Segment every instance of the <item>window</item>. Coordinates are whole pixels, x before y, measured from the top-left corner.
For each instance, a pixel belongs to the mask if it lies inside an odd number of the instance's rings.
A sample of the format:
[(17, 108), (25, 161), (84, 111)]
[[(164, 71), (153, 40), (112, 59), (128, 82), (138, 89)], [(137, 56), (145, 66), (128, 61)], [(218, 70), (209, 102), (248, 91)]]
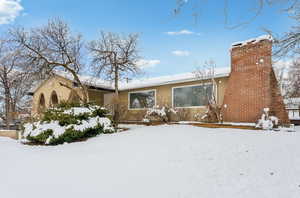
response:
[(213, 88), (212, 84), (205, 84), (201, 85), (197, 85), (180, 87), (174, 87), (173, 90), (173, 107), (196, 107), (203, 106), (207, 105), (208, 101), (212, 96), (213, 92)]
[(38, 111), (38, 113), (40, 113), (44, 111), (46, 106), (45, 105), (45, 98), (43, 93), (42, 93), (39, 98)]
[(55, 91), (53, 91), (51, 95), (51, 104), (49, 105), (53, 106), (57, 105), (59, 103), (58, 98), (58, 97)]
[(151, 108), (155, 106), (155, 100), (156, 94), (155, 90), (149, 90), (149, 91), (131, 92), (129, 94), (129, 109), (140, 109)]

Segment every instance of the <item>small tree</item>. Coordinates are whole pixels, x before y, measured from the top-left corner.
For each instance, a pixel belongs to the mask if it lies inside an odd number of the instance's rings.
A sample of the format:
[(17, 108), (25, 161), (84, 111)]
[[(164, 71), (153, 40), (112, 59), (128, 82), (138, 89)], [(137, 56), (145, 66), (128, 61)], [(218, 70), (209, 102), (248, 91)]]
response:
[(30, 75), (30, 69), (26, 64), (25, 66), (23, 58), (21, 55), (20, 50), (9, 41), (0, 38), (0, 89), (1, 97), (4, 101), (4, 107), (6, 126), (8, 130), (10, 127), (10, 123), (12, 119), (12, 114), (18, 110), (17, 107), (20, 103), (26, 96), (25, 92), (29, 90), (30, 86), (29, 73)]
[(207, 108), (206, 116), (203, 116), (210, 122), (222, 122), (223, 120), (222, 121), (221, 107), (218, 105), (215, 92), (216, 90), (217, 84), (215, 78), (215, 70), (216, 66), (214, 60), (209, 60), (211, 61), (206, 61), (204, 65), (201, 67), (196, 68), (194, 72), (195, 76), (201, 81), (203, 85), (208, 82), (207, 81), (211, 82), (212, 86), (212, 93), (208, 92), (204, 93), (206, 94)]
[(277, 78), (278, 84), (281, 89), (281, 92), (284, 98), (289, 100), (291, 98), (300, 97), (300, 63), (299, 59), (296, 59), (292, 61), (283, 62), (279, 61), (275, 64), (274, 65), (274, 70)]
[(110, 32), (106, 33), (101, 31), (100, 38), (97, 40), (92, 41), (88, 44), (88, 48), (90, 52), (92, 57), (92, 61), (93, 69), (96, 75), (112, 81), (114, 83), (115, 93), (114, 102), (115, 100), (113, 116), (117, 127), (119, 119), (119, 81), (127, 78), (140, 72), (140, 67), (136, 64), (140, 58), (138, 54), (137, 44), (138, 44), (138, 34), (130, 34), (127, 36), (121, 36), (118, 34)]
[[(68, 24), (59, 19), (49, 20), (47, 25), (27, 31), (23, 28), (14, 28), (10, 30), (11, 40), (17, 44), (21, 48), (22, 54), (28, 65), (32, 65), (36, 73), (47, 74), (52, 74), (56, 70), (63, 70), (69, 72), (73, 76), (74, 80), (78, 85), (82, 94), (80, 100), (84, 103), (86, 103), (88, 98), (86, 86), (80, 81), (78, 74), (84, 65), (81, 63), (82, 49), (83, 45), (82, 36), (78, 34), (76, 35), (72, 34)], [(60, 84), (74, 92), (75, 89), (65, 84)]]
[(289, 84), (290, 85), (289, 88), (290, 88), (288, 92), (290, 98), (291, 97), (300, 97), (300, 60), (294, 60), (290, 66), (288, 74)]
[[(289, 14), (299, 10), (299, 0), (246, 0), (240, 2), (244, 3), (250, 3), (254, 6), (250, 8), (248, 6), (246, 10), (242, 10), (242, 12), (245, 16), (244, 20), (240, 17), (238, 21), (236, 21), (232, 25), (229, 19), (231, 14), (235, 12), (233, 10), (236, 3), (235, 1), (225, 0), (221, 1), (217, 0), (216, 3), (221, 6), (223, 5), (224, 24), (226, 28), (230, 29), (234, 29), (242, 27), (248, 25), (254, 21), (263, 13), (265, 8), (269, 8), (274, 7), (280, 5), (280, 9), (281, 13), (287, 13)], [(211, 1), (197, 0), (173, 0), (176, 4), (175, 8), (172, 10), (172, 14), (176, 16), (180, 15), (184, 10), (188, 12), (194, 19), (195, 23), (197, 23), (202, 13), (203, 8)], [(240, 7), (239, 7), (238, 11), (241, 12)]]

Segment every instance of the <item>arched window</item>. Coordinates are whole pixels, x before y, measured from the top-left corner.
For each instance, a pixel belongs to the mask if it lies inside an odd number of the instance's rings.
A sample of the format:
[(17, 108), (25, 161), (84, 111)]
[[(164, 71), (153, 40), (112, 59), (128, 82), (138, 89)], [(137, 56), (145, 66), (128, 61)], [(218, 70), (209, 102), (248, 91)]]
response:
[(52, 106), (54, 106), (58, 104), (59, 103), (58, 98), (56, 91), (53, 91), (51, 95), (50, 104)]
[(41, 93), (39, 98), (38, 109), (39, 114), (40, 113), (45, 110), (45, 106), (46, 108), (45, 103), (45, 98), (43, 93)]

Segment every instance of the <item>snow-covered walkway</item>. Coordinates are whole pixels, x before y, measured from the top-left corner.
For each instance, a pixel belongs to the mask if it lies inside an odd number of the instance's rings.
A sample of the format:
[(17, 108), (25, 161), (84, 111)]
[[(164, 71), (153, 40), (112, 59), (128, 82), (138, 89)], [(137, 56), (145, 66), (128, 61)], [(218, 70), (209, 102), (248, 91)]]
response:
[(63, 145), (55, 147), (39, 147), (25, 146), (7, 138), (0, 138), (0, 197), (7, 198), (101, 198), (231, 198), (300, 198), (300, 131), (292, 133), (284, 132), (268, 132), (231, 129), (212, 129), (181, 125), (163, 125), (150, 127), (136, 126), (125, 132), (108, 135), (101, 135), (84, 142)]

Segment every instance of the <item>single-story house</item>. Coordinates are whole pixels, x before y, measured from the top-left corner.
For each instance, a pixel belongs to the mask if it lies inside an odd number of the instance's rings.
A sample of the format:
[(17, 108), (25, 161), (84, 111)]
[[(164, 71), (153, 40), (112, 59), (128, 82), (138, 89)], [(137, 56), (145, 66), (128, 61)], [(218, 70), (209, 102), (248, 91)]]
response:
[(297, 98), (292, 98), (286, 99), (284, 100), (286, 107), (286, 108), (288, 112), (289, 118), (293, 124), (294, 123), (300, 125), (300, 99), (299, 97)]
[[(231, 68), (217, 68), (215, 71), (215, 84), (213, 85), (210, 79), (204, 78), (200, 79), (193, 73), (189, 73), (129, 81), (120, 83), (120, 88), (119, 99), (122, 107), (121, 120), (134, 121), (142, 120), (147, 109), (156, 106), (166, 106), (184, 110), (186, 114), (186, 120), (194, 120), (194, 114), (204, 114), (206, 111), (206, 94), (210, 93), (215, 95), (217, 103), (222, 107), (222, 111), (225, 121), (234, 122), (255, 122), (260, 118), (263, 108), (269, 108), (271, 113), (276, 116), (284, 123), (289, 123), (288, 117), (272, 66), (272, 38), (268, 36), (263, 36), (249, 40), (235, 43), (231, 47), (230, 51), (231, 55)], [(30, 93), (33, 97), (32, 112), (34, 114), (39, 113), (41, 109), (45, 109), (62, 101), (75, 98), (71, 90), (61, 84), (77, 87), (76, 83), (74, 83), (72, 75), (64, 72), (60, 72), (55, 75), (45, 80), (32, 89)], [(110, 105), (112, 102), (114, 91), (113, 85), (109, 82), (94, 77), (84, 76), (80, 76), (80, 80), (88, 87), (88, 100), (104, 106)]]

